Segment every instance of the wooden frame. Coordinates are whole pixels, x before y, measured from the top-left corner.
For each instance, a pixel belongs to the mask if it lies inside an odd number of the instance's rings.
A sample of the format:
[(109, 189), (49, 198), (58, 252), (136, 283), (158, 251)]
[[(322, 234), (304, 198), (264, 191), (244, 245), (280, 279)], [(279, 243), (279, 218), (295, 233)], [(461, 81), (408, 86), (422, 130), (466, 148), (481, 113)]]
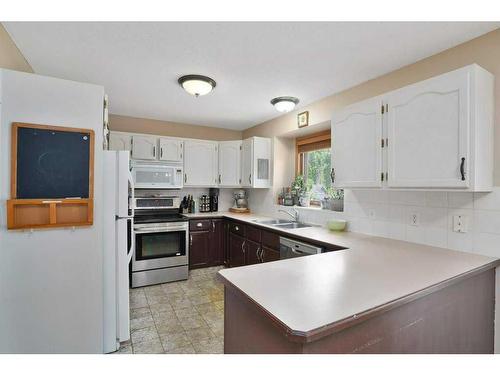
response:
[[(299, 128), (305, 127), (309, 125), (309, 111), (305, 111), (300, 113), (297, 115), (297, 124)], [(305, 120), (304, 123), (301, 124), (301, 123), (304, 119)]]
[(326, 130), (316, 133), (307, 136), (296, 138), (296, 150), (295, 154), (296, 166), (296, 175), (302, 174), (304, 166), (303, 163), (303, 158), (300, 157), (301, 151), (300, 153), (301, 148), (305, 147), (309, 147), (313, 150), (317, 144), (319, 149), (323, 147), (318, 146), (320, 145), (324, 145), (331, 141), (331, 130)]
[[(10, 184), (11, 194), (11, 199), (7, 201), (7, 229), (43, 228), (75, 226), (93, 225), (93, 201), (94, 179), (94, 151), (95, 135), (93, 130), (89, 129), (75, 128), (27, 123), (12, 123), (11, 134), (11, 180)], [(80, 133), (88, 133), (90, 138), (89, 143), (89, 189), (88, 198), (78, 198), (78, 199), (62, 197), (61, 198), (17, 199), (17, 167), (18, 133), (18, 128), (27, 128)]]

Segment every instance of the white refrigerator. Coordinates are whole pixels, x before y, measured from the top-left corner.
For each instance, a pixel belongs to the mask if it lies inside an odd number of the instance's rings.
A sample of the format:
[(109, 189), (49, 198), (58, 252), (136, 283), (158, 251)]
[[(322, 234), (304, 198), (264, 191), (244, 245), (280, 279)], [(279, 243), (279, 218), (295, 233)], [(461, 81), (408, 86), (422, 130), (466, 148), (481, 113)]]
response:
[(129, 340), (130, 336), (129, 318), (129, 264), (134, 253), (133, 216), (133, 207), (128, 203), (133, 201), (133, 194), (134, 188), (129, 166), (129, 151), (104, 151), (103, 163), (104, 187), (104, 232), (103, 236), (104, 242), (103, 260), (104, 278), (104, 310), (103, 333), (103, 348), (105, 353), (116, 351), (119, 347), (121, 342)]

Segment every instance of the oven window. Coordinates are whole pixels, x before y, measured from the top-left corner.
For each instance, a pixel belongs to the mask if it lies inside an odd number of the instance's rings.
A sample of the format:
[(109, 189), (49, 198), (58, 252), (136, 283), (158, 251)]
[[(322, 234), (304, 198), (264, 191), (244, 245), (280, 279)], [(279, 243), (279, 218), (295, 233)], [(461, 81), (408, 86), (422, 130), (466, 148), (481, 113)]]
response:
[(136, 260), (143, 260), (167, 257), (172, 257), (186, 255), (185, 231), (181, 231), (177, 232), (170, 232), (148, 233), (136, 234)]

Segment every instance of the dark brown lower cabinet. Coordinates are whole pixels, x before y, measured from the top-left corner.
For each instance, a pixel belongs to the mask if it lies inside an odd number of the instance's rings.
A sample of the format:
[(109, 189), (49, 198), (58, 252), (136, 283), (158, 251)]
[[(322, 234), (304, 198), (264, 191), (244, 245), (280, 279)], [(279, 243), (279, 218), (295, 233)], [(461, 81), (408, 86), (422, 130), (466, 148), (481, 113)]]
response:
[(190, 235), (189, 258), (189, 268), (191, 269), (215, 266), (224, 264), (224, 221), (221, 219), (215, 219), (209, 220), (206, 219), (202, 220), (190, 220)]
[(268, 262), (280, 260), (280, 252), (276, 250), (263, 246), (262, 249), (261, 253), (261, 257), (263, 262)]
[(210, 266), (209, 248), (210, 244), (210, 231), (191, 231), (190, 234), (189, 259), (189, 268), (192, 269), (206, 267)]
[(229, 221), (225, 227), (227, 239), (227, 247), (228, 259), (226, 266), (231, 267), (235, 267), (273, 261), (280, 260), (279, 243), (279, 235), (254, 226), (237, 222)]
[(247, 239), (245, 243), (245, 247), (246, 265), (261, 263), (260, 253), (261, 251), (261, 244)]
[(229, 233), (229, 242), (228, 246), (229, 256), (229, 267), (236, 267), (245, 265), (245, 254), (244, 245), (245, 239), (242, 237), (233, 233)]
[(218, 266), (224, 264), (224, 219), (211, 219), (211, 230), (209, 236), (209, 256), (210, 260), (209, 262), (211, 266)]

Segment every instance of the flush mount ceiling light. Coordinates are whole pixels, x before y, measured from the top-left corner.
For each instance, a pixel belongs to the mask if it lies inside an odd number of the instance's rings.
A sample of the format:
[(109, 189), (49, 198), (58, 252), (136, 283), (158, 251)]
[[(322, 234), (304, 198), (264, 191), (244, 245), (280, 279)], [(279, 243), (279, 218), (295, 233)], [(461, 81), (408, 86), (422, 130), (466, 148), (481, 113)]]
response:
[(280, 112), (288, 112), (292, 111), (299, 102), (299, 99), (295, 97), (285, 96), (281, 97), (277, 97), (271, 100), (270, 102), (275, 108), (277, 110)]
[(193, 75), (186, 75), (179, 78), (178, 82), (185, 91), (192, 95), (196, 97), (205, 95), (211, 92), (216, 86), (216, 82), (212, 79), (206, 76), (200, 75)]

